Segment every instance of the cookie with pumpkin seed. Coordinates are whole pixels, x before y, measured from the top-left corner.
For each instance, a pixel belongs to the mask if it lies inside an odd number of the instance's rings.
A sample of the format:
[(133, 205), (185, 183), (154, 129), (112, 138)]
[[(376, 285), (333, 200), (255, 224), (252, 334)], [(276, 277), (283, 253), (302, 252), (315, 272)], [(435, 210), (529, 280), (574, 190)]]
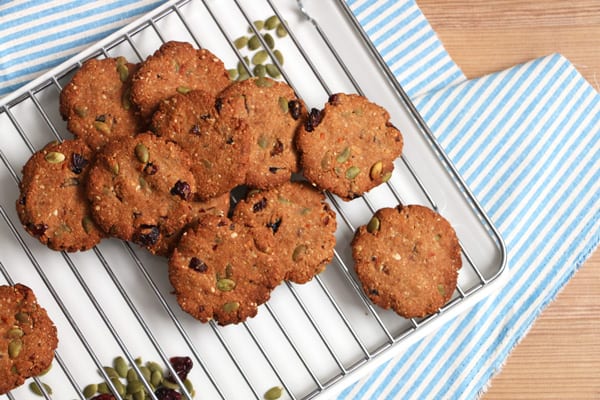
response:
[(254, 190), (248, 193), (247, 198), (237, 203), (233, 213), (232, 220), (249, 228), (253, 235), (256, 246), (274, 256), (277, 263), (283, 267), (286, 273), (284, 279), (298, 283), (306, 283), (323, 270), (332, 259), (335, 243), (336, 215), (326, 202), (324, 194), (305, 182), (289, 182), (268, 190)]
[(167, 99), (161, 101), (159, 106), (152, 119), (152, 130), (155, 134), (178, 144), (189, 154), (194, 162), (192, 168), (197, 184), (197, 194), (201, 199), (206, 200), (230, 191), (236, 186), (243, 183), (248, 169), (250, 139), (246, 122), (238, 118), (221, 118), (215, 107), (215, 96), (200, 90), (194, 90), (184, 94), (176, 94)]
[(93, 149), (97, 150), (113, 138), (132, 136), (144, 130), (143, 124), (138, 114), (134, 109), (129, 99), (132, 77), (139, 65), (130, 63), (123, 57), (92, 59), (85, 61), (73, 76), (71, 80), (61, 91), (59, 111), (63, 119), (67, 121), (67, 128), (75, 137), (83, 139)]
[(40, 306), (33, 291), (27, 286), (18, 283), (14, 285), (0, 285), (0, 396), (21, 385), (29, 378), (40, 375), (50, 367), (58, 344), (57, 329), (44, 308)]
[(351, 244), (357, 275), (367, 296), (376, 304), (386, 309), (390, 308), (398, 314), (407, 318), (422, 317), (435, 312), (449, 301), (457, 285), (458, 272), (462, 265), (461, 252), (458, 239), (454, 230), (450, 223), (438, 213), (426, 207), (418, 205), (398, 206), (394, 208), (383, 208), (377, 211), (368, 224), (358, 228)]
[(196, 49), (188, 42), (168, 41), (143, 61), (140, 67), (133, 76), (131, 94), (131, 100), (138, 108), (144, 120), (149, 121), (158, 106), (160, 101), (177, 93), (184, 93), (198, 89), (215, 95), (231, 83), (229, 75), (222, 61), (207, 49)]
[(306, 115), (306, 109), (302, 100), (298, 98), (291, 87), (285, 83), (265, 77), (257, 77), (235, 82), (220, 93), (217, 98), (219, 113), (220, 117), (235, 120), (240, 119), (247, 122), (249, 133), (251, 139), (249, 168), (244, 182), (251, 187), (263, 189), (274, 187), (290, 180), (292, 174), (298, 171), (298, 159), (294, 141), (297, 129), (304, 122)]
[(283, 270), (269, 255), (258, 250), (249, 231), (241, 224), (236, 224), (226, 217), (207, 215), (198, 221), (197, 225), (184, 233), (169, 260), (169, 279), (174, 288), (178, 303), (183, 310), (202, 322), (214, 320), (221, 325), (236, 324), (256, 315), (259, 306), (268, 300), (273, 289), (283, 280)]
[(98, 152), (89, 174), (87, 189), (87, 196), (91, 204), (92, 216), (99, 226), (112, 236), (139, 244), (154, 254), (159, 247), (161, 238), (171, 236), (192, 220), (191, 201), (197, 187), (191, 169), (192, 159), (176, 144), (148, 132), (132, 137), (110, 142)]
[(322, 110), (312, 109), (304, 125), (299, 129), (296, 142), (304, 174), (309, 181), (320, 188), (334, 193), (345, 200), (350, 200), (359, 196), (389, 179), (394, 168), (394, 160), (402, 154), (403, 138), (401, 132), (390, 123), (388, 111), (360, 95), (339, 93), (331, 95)]
[(93, 221), (90, 207), (86, 194), (86, 183), (91, 163), (94, 157), (94, 153), (81, 138), (73, 140), (66, 140), (62, 143), (52, 142), (32, 155), (24, 165), (22, 171), (22, 179), (19, 186), (20, 192), (16, 205), (18, 217), (28, 233), (53, 250), (71, 252), (87, 250), (98, 244), (105, 234)]

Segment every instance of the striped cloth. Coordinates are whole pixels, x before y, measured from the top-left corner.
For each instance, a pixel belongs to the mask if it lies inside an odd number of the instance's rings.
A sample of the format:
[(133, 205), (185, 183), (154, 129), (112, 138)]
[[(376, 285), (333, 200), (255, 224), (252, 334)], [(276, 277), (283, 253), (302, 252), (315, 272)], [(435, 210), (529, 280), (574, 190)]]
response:
[[(501, 367), (511, 350), (525, 335), (535, 319), (596, 247), (600, 239), (600, 97), (564, 57), (555, 54), (478, 79), (468, 81), (447, 53), (413, 0), (347, 0), (354, 13), (476, 196), (504, 237), (508, 251), (509, 283), (464, 314), (448, 322), (433, 334), (417, 342), (401, 355), (385, 363), (370, 375), (351, 385), (339, 395), (340, 399), (475, 398), (486, 388), (490, 379)], [(139, 0), (87, 1), (32, 1), (0, 2), (0, 97), (10, 92), (164, 1)]]

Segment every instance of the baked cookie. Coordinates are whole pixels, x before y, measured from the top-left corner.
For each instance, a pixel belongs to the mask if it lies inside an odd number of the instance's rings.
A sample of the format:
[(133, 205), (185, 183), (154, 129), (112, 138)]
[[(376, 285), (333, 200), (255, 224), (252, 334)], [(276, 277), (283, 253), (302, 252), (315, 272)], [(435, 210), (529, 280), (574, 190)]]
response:
[(233, 213), (232, 220), (249, 228), (258, 248), (274, 256), (277, 262), (286, 272), (284, 279), (298, 283), (306, 283), (315, 275), (323, 271), (328, 263), (332, 260), (335, 243), (336, 215), (326, 202), (324, 194), (306, 183), (300, 182), (289, 182), (265, 191), (254, 190), (249, 193), (246, 199), (238, 202)]
[(196, 227), (185, 232), (169, 260), (169, 279), (175, 290), (178, 302), (182, 309), (200, 321), (205, 322), (214, 319), (218, 324), (223, 325), (238, 323), (256, 315), (258, 306), (269, 299), (271, 291), (282, 281), (283, 271), (269, 256), (257, 250), (249, 233), (243, 225), (235, 224), (226, 217), (208, 215), (200, 219)]
[(334, 193), (345, 200), (350, 200), (366, 192), (390, 178), (394, 167), (393, 161), (402, 154), (403, 138), (400, 132), (389, 121), (389, 113), (383, 108), (356, 94), (340, 94), (332, 94), (322, 110), (312, 109), (304, 125), (299, 129), (296, 143), (299, 151), (304, 174), (309, 181), (320, 188)]
[(192, 217), (190, 204), (196, 185), (191, 169), (191, 159), (178, 145), (149, 133), (144, 133), (132, 138), (126, 138), (108, 143), (98, 154), (90, 170), (87, 189), (87, 195), (91, 205), (92, 215), (100, 227), (111, 235), (124, 240), (131, 241), (145, 247), (151, 252), (156, 252), (155, 247), (162, 237), (169, 237), (190, 222)]
[(187, 42), (170, 41), (165, 43), (152, 55), (145, 60), (133, 77), (131, 95), (132, 102), (138, 107), (142, 117), (149, 121), (161, 100), (169, 97), (178, 92), (183, 93), (196, 89), (203, 90), (211, 94), (215, 95), (230, 84), (229, 76), (222, 61), (208, 50), (204, 49), (197, 49)]
[(94, 154), (82, 139), (68, 140), (61, 143), (51, 142), (41, 150), (33, 154), (23, 167), (19, 198), (16, 203), (17, 213), (26, 231), (48, 247), (54, 250), (71, 252), (90, 249), (98, 243), (105, 235), (92, 219), (90, 207), (86, 195), (86, 183), (89, 170)]
[(296, 95), (291, 87), (285, 83), (264, 77), (258, 77), (234, 83), (218, 95), (219, 112), (220, 116), (235, 120), (240, 119), (247, 121), (251, 138), (250, 153), (250, 165), (246, 178), (246, 184), (256, 188), (264, 189), (276, 186), (290, 180), (292, 173), (298, 172), (298, 158), (294, 143), (295, 134), (298, 128), (304, 121), (306, 114), (305, 105)]
[(457, 285), (458, 272), (462, 265), (460, 246), (455, 232), (449, 222), (436, 212), (426, 207), (417, 205), (409, 205), (379, 209), (367, 225), (359, 227), (352, 242), (352, 253), (358, 278), (361, 282), (365, 293), (376, 304), (387, 309), (391, 308), (398, 314), (407, 318), (422, 317), (435, 312), (449, 301)]
[(247, 125), (243, 120), (235, 118), (229, 118), (225, 121), (219, 116), (215, 107), (215, 96), (199, 90), (195, 90), (185, 94), (177, 94), (160, 102), (158, 109), (154, 114), (152, 120), (152, 130), (155, 134), (180, 145), (185, 151), (189, 153), (193, 161), (192, 169), (197, 183), (197, 193), (200, 198), (206, 200), (230, 191), (236, 186), (243, 183), (248, 169), (250, 138), (247, 129)]
[(132, 77), (137, 68), (137, 64), (130, 63), (123, 57), (116, 58), (94, 59), (87, 60), (75, 74), (72, 79), (63, 89), (60, 94), (60, 105), (59, 110), (63, 119), (67, 121), (67, 128), (75, 137), (83, 139), (92, 149), (98, 150), (111, 139), (134, 135), (144, 130), (142, 122), (131, 103), (129, 97)]
[(0, 285), (0, 395), (5, 393), (23, 384), (27, 378), (39, 375), (50, 367), (58, 343), (57, 330), (44, 308), (39, 305), (32, 290), (23, 284), (15, 284), (14, 286)]

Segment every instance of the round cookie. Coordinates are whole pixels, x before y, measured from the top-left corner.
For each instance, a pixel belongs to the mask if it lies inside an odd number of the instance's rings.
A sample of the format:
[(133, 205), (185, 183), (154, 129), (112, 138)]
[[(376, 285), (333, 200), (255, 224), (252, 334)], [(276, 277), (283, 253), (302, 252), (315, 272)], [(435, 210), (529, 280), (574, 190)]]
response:
[(0, 285), (0, 395), (5, 393), (23, 384), (27, 378), (39, 375), (49, 368), (54, 356), (54, 351), (58, 345), (57, 330), (47, 313), (38, 303), (32, 290), (23, 284), (15, 284), (14, 286)]
[(75, 137), (83, 139), (93, 149), (98, 149), (105, 145), (110, 139), (134, 135), (144, 130), (142, 122), (131, 103), (129, 99), (132, 77), (137, 68), (137, 64), (128, 63), (124, 57), (95, 59), (86, 60), (60, 94), (60, 105), (59, 110), (63, 119), (67, 121), (67, 128)]
[(169, 279), (174, 288), (178, 303), (182, 309), (200, 321), (205, 322), (213, 319), (220, 325), (236, 324), (256, 315), (259, 305), (269, 300), (271, 291), (282, 281), (284, 271), (266, 255), (255, 248), (252, 237), (243, 226), (232, 222), (226, 217), (207, 215), (198, 221), (196, 227), (185, 232), (169, 260)]
[(298, 283), (305, 283), (324, 270), (327, 264), (332, 260), (335, 243), (336, 215), (326, 202), (324, 194), (305, 182), (288, 182), (275, 188), (263, 191), (255, 190), (250, 192), (246, 199), (239, 202), (234, 209), (232, 220), (249, 228), (255, 239), (256, 246), (274, 256), (286, 273), (284, 279)]
[(457, 285), (458, 272), (462, 265), (460, 246), (455, 232), (449, 222), (436, 212), (426, 207), (417, 205), (409, 205), (392, 208), (382, 208), (375, 213), (369, 224), (359, 227), (352, 242), (352, 253), (358, 278), (361, 282), (364, 291), (375, 304), (387, 309), (391, 308), (398, 314), (407, 318), (422, 317), (435, 312), (449, 301)]
[(87, 195), (91, 205), (92, 214), (99, 226), (111, 235), (124, 240), (132, 241), (147, 248), (151, 252), (156, 252), (155, 247), (162, 237), (171, 236), (189, 222), (192, 216), (190, 203), (196, 186), (191, 170), (191, 161), (186, 153), (174, 143), (169, 142), (150, 133), (144, 133), (134, 137), (108, 143), (98, 154), (90, 170), (87, 189)]
[(170, 41), (165, 43), (152, 55), (145, 60), (133, 77), (131, 95), (131, 100), (138, 108), (143, 118), (149, 121), (160, 101), (178, 92), (183, 93), (196, 89), (202, 90), (215, 95), (231, 83), (229, 76), (222, 61), (208, 50), (204, 49), (197, 49), (187, 42)]
[(220, 118), (215, 107), (215, 96), (199, 90), (195, 90), (185, 94), (177, 94), (160, 102), (158, 109), (154, 114), (152, 120), (152, 130), (155, 134), (180, 145), (191, 157), (194, 162), (192, 168), (197, 184), (197, 195), (202, 199), (206, 200), (230, 191), (236, 186), (243, 183), (248, 168), (250, 137), (247, 131), (247, 125), (243, 120), (230, 118), (226, 121)]
[(68, 140), (61, 143), (51, 142), (41, 150), (33, 154), (23, 167), (19, 198), (16, 203), (17, 213), (26, 231), (53, 250), (73, 252), (93, 248), (106, 234), (93, 222), (90, 206), (86, 196), (86, 183), (90, 166), (94, 156), (92, 150), (80, 139)]
[(250, 148), (250, 165), (246, 178), (246, 184), (256, 188), (265, 189), (279, 185), (290, 180), (292, 173), (298, 172), (298, 158), (294, 143), (296, 132), (305, 119), (306, 111), (303, 103), (296, 95), (291, 87), (285, 83), (264, 77), (258, 77), (234, 83), (220, 93), (217, 100), (220, 104), (219, 113), (222, 117), (245, 120), (248, 124), (251, 139)]
[(299, 129), (296, 143), (300, 154), (300, 161), (307, 179), (320, 188), (334, 193), (345, 200), (350, 200), (361, 195), (390, 178), (394, 167), (393, 161), (402, 154), (403, 140), (401, 133), (389, 121), (389, 112), (358, 94), (332, 94), (322, 110), (312, 109), (304, 125)]

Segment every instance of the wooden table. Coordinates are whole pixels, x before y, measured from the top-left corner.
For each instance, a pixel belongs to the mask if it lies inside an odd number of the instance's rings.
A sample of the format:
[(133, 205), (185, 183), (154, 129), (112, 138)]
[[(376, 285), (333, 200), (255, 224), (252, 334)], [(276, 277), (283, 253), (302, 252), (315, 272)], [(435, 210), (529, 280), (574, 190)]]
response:
[[(600, 0), (417, 0), (418, 4), (454, 60), (470, 79), (556, 52), (560, 53), (570, 60), (591, 85), (600, 91)], [(557, 297), (556, 301), (549, 305), (535, 323), (530, 332), (511, 354), (504, 368), (492, 381), (484, 400), (505, 399), (600, 399), (600, 333), (600, 285), (600, 249), (597, 249)]]

